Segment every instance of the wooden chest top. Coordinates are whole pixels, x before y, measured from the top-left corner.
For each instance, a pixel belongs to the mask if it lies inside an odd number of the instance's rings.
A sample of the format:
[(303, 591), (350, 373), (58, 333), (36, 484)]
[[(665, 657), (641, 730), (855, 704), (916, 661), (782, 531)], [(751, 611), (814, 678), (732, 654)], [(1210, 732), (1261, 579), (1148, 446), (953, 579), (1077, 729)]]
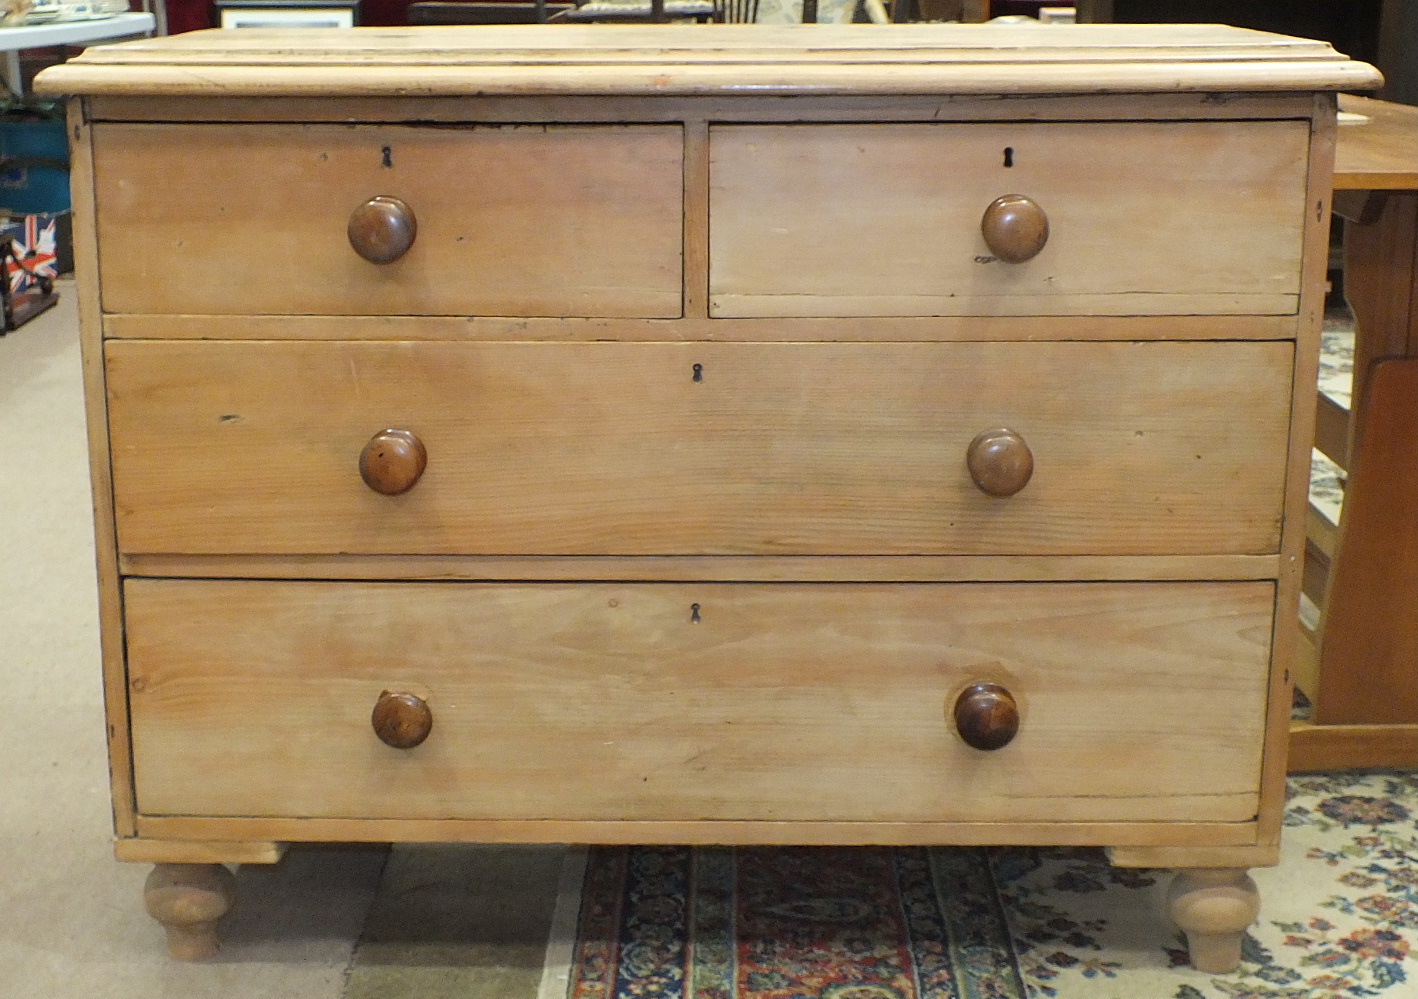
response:
[(384, 28), (303, 31), (296, 46), (290, 33), (276, 30), (206, 31), (89, 49), (74, 61), (46, 71), (35, 84), (38, 92), (92, 95), (238, 96), (369, 95), (408, 97), (507, 94), (852, 94), (1105, 93), (1369, 89), (1381, 82), (1373, 67), (1347, 59), (1325, 43), (1218, 25), (1168, 25), (1164, 34), (1154, 26), (1102, 24), (1044, 28), (1022, 25), (927, 25), (704, 26), (568, 25)]

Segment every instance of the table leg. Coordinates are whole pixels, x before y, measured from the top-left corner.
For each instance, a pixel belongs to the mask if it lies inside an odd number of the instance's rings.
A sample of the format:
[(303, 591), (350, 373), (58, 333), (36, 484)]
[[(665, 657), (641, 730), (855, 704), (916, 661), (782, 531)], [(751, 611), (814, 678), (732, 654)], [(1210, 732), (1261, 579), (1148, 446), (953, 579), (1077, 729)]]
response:
[(23, 81), (21, 68), (20, 55), (16, 49), (5, 52), (5, 60), (4, 69), (6, 86), (15, 97), (23, 96)]
[(1418, 359), (1418, 191), (1376, 192), (1345, 205), (1345, 290), (1357, 321), (1348, 480), (1337, 545), (1321, 620), (1320, 683), (1315, 719), (1318, 724), (1418, 723), (1418, 627), (1412, 610), (1418, 603), (1418, 408), (1414, 396)]

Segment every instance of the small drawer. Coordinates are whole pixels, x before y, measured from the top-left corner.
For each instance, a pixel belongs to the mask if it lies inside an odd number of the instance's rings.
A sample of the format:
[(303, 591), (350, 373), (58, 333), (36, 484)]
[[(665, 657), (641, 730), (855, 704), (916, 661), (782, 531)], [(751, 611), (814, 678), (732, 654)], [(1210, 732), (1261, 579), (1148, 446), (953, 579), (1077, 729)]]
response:
[[(126, 585), (128, 667), (137, 805), (145, 815), (419, 818), (922, 821), (1245, 821), (1257, 810), (1274, 590), (1272, 583), (816, 584), (628, 584), (550, 585), (131, 580)], [(984, 683), (1015, 710), (1014, 733), (996, 724), (993, 750), (973, 747), (981, 723), (967, 711)]]
[(756, 125), (714, 127), (711, 131), (711, 309), (714, 316), (873, 316), (1290, 314), (1297, 312), (1309, 144), (1308, 121), (1277, 122)]
[(119, 313), (675, 317), (682, 313), (682, 129), (677, 126), (428, 127), (305, 125), (179, 125), (99, 124), (93, 130), (96, 199), (104, 309)]
[(119, 548), (126, 553), (609, 555), (1269, 554), (1278, 550), (1293, 354), (1291, 342), (758, 344), (111, 341), (105, 346)]

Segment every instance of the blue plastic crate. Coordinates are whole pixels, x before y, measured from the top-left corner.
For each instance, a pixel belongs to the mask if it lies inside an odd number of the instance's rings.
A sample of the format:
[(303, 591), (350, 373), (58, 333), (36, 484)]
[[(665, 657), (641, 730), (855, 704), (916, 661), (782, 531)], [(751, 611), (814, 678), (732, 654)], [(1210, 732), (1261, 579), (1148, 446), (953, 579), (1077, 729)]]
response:
[(0, 208), (16, 214), (60, 213), (70, 210), (69, 151), (64, 121), (60, 120), (0, 121)]

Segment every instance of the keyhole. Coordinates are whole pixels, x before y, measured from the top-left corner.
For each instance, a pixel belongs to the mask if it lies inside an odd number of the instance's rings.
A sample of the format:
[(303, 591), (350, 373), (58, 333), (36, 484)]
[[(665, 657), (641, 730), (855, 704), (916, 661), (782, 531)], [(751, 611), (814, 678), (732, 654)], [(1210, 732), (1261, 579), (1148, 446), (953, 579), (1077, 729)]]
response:
[(392, 168), (392, 150), (390, 146), (384, 146), (382, 149), (382, 164), (384, 168)]
[(696, 382), (702, 382), (703, 376), (702, 364), (698, 363), (694, 363), (692, 369), (692, 380)]
[(1013, 163), (1014, 151), (1012, 147), (1006, 147), (1003, 152), (1004, 157), (1003, 162), (1003, 166), (1006, 168), (1010, 168), (1014, 165)]
[(700, 604), (696, 603), (691, 605), (691, 623), (701, 623), (700, 608)]

